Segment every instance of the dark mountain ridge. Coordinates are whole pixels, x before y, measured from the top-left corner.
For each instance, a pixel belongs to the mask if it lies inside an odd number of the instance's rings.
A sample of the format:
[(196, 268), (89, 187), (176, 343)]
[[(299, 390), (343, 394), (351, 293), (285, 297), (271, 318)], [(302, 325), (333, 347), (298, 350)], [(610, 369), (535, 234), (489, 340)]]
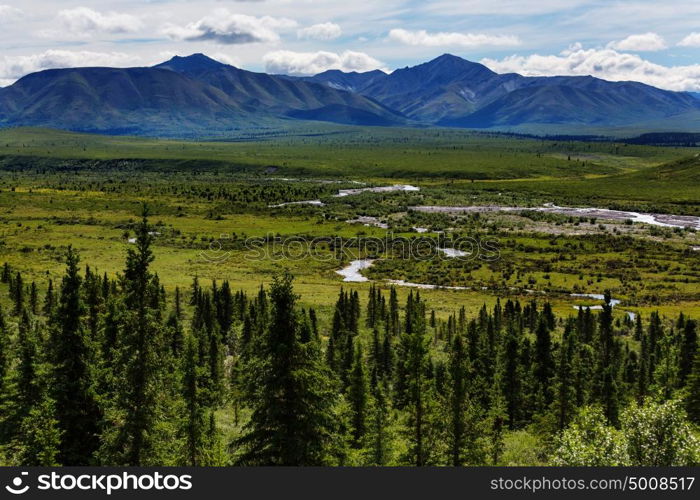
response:
[(0, 126), (39, 126), (79, 131), (184, 136), (282, 123), (300, 112), (310, 113), (332, 106), (344, 111), (327, 120), (354, 124), (353, 117), (360, 117), (359, 125), (398, 125), (407, 123), (404, 117), (370, 98), (357, 94), (333, 89), (321, 84), (290, 80), (270, 75), (250, 72), (217, 62), (200, 54), (187, 57), (178, 57), (154, 67), (132, 68), (76, 68), (47, 70), (27, 75), (8, 87), (0, 89)]
[(700, 99), (690, 93), (667, 91), (637, 82), (611, 82), (589, 76), (526, 77), (516, 74), (499, 74), (482, 65), (447, 54), (417, 66), (402, 68), (388, 74), (378, 70), (365, 73), (332, 70), (310, 77), (292, 77), (246, 71), (214, 60), (201, 53), (185, 57), (177, 57), (153, 67), (133, 68), (76, 68), (47, 70), (27, 75), (8, 87), (0, 89), (0, 126), (40, 126), (81, 131), (181, 136), (225, 133), (229, 130), (283, 125), (290, 120), (308, 120), (371, 126), (439, 126), (481, 128), (508, 128), (535, 124), (564, 125), (571, 127), (615, 127), (650, 122), (658, 131), (665, 123), (684, 124), (690, 129), (700, 116)]

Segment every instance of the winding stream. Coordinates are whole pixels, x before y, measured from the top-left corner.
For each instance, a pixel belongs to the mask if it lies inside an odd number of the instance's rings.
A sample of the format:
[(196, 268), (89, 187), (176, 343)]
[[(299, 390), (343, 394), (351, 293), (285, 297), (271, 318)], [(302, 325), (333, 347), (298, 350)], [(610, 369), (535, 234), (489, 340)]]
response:
[[(358, 259), (351, 262), (344, 268), (335, 272), (344, 277), (343, 282), (368, 282), (370, 279), (361, 274), (361, 271), (370, 267), (374, 264), (375, 260), (371, 259)], [(388, 279), (385, 283), (398, 286), (422, 289), (437, 290), (455, 290), (460, 291), (471, 290), (471, 287), (459, 286), (443, 286), (430, 284), (410, 282), (403, 280), (398, 280)], [(573, 293), (569, 295), (573, 298), (587, 298), (595, 300), (604, 301), (606, 297), (602, 294), (587, 294)], [(599, 310), (603, 309), (603, 305), (574, 305), (573, 308), (577, 310), (584, 309)], [(615, 307), (622, 303), (620, 299), (611, 299), (611, 306)], [(636, 318), (636, 314), (629, 311), (624, 311), (633, 322)], [(453, 249), (439, 249), (442, 250), (455, 250)]]
[[(398, 185), (360, 188), (342, 189), (332, 197), (339, 198), (346, 197), (360, 194), (364, 192), (382, 193), (389, 192), (419, 192), (421, 188), (410, 185), (396, 184)], [(285, 202), (280, 204), (268, 205), (268, 208), (279, 208), (287, 206), (299, 205), (303, 205), (326, 206), (321, 200), (303, 200), (301, 201)]]
[(601, 219), (623, 221), (628, 220), (663, 227), (672, 227), (696, 229), (700, 229), (700, 217), (693, 216), (623, 211), (598, 208), (583, 208), (563, 207), (551, 204), (540, 207), (513, 207), (493, 205), (455, 206), (414, 206), (412, 210), (425, 213), (446, 213), (450, 214), (471, 213), (531, 211), (550, 213), (579, 217), (592, 217)]
[(380, 193), (401, 191), (406, 192), (416, 192), (420, 191), (420, 188), (415, 186), (396, 184), (398, 185), (376, 187), (358, 188), (339, 190), (338, 194), (334, 197), (345, 197), (360, 194), (364, 192)]
[(344, 277), (343, 282), (366, 282), (370, 280), (359, 272), (362, 270), (371, 267), (375, 260), (367, 259), (361, 259), (352, 261), (348, 266), (340, 270), (336, 271), (336, 273)]

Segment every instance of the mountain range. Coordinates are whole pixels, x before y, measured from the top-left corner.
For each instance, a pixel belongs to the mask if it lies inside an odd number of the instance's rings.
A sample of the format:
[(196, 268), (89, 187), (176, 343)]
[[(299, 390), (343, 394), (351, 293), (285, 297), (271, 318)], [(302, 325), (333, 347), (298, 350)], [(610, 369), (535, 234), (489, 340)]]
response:
[(228, 131), (276, 126), (299, 120), (375, 126), (437, 126), (516, 130), (520, 127), (538, 125), (573, 127), (621, 127), (652, 123), (656, 130), (692, 128), (700, 117), (700, 98), (690, 93), (667, 91), (637, 82), (611, 82), (588, 76), (527, 77), (516, 74), (497, 74), (483, 65), (447, 54), (420, 65), (399, 69), (389, 74), (379, 71), (349, 73), (333, 70), (309, 77), (295, 77), (251, 72), (218, 62), (201, 53), (185, 57), (177, 57), (152, 67), (128, 68), (76, 68), (47, 70), (27, 75), (10, 86), (0, 89), (0, 126), (39, 126), (80, 131), (120, 134), (182, 136), (224, 134)]

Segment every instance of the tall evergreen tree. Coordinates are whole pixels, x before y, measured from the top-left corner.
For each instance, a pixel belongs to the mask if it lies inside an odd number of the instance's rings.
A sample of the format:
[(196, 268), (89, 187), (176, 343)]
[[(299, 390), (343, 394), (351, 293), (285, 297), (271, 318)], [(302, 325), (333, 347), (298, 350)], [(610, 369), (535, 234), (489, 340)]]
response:
[(389, 402), (385, 395), (386, 391), (383, 384), (379, 383), (374, 386), (372, 393), (372, 400), (369, 413), (370, 413), (367, 432), (365, 435), (365, 465), (378, 466), (385, 466), (390, 464), (393, 452), (393, 443), (394, 437), (391, 428)]
[(688, 319), (683, 325), (683, 331), (680, 352), (679, 375), (680, 383), (684, 385), (692, 370), (692, 367), (695, 356), (698, 351), (698, 343), (697, 336), (696, 321)]
[(8, 369), (11, 356), (10, 351), (10, 339), (2, 306), (0, 304), (0, 394), (4, 393), (3, 392), (5, 378), (8, 372)]
[(28, 313), (24, 311), (18, 326), (18, 333), (19, 363), (16, 371), (17, 407), (16, 409), (20, 415), (24, 416), (28, 414), (41, 397), (41, 385), (40, 376), (41, 362), (36, 328)]
[[(536, 386), (537, 409), (540, 410), (551, 403), (552, 398), (551, 394), (550, 381), (553, 371), (553, 365), (551, 339), (549, 323), (554, 323), (553, 319), (549, 320), (542, 318), (538, 323), (536, 330), (535, 352), (534, 363), (534, 375)], [(551, 315), (551, 306), (549, 312)]]
[(99, 445), (99, 432), (98, 425), (101, 415), (93, 385), (94, 377), (92, 364), (94, 359), (93, 347), (85, 331), (82, 320), (85, 313), (85, 307), (81, 295), (82, 280), (78, 270), (79, 256), (69, 246), (66, 257), (66, 273), (63, 278), (57, 308), (51, 319), (51, 339), (49, 353), (51, 364), (51, 396), (55, 402), (56, 419), (63, 438), (58, 452), (60, 462), (66, 465), (85, 465), (91, 463), (93, 454)]
[(686, 400), (686, 409), (689, 419), (696, 424), (700, 425), (700, 350), (696, 352), (691, 372), (688, 377)]
[(570, 422), (575, 414), (576, 402), (576, 398), (574, 384), (574, 358), (576, 353), (577, 345), (576, 333), (573, 322), (566, 325), (562, 340), (559, 349), (556, 371), (554, 386), (555, 390), (555, 397), (553, 403), (553, 410), (555, 411), (558, 431), (562, 432)]
[(460, 466), (468, 464), (477, 464), (480, 457), (475, 419), (476, 413), (474, 406), (470, 401), (468, 385), (468, 377), (469, 369), (467, 355), (462, 335), (457, 334), (453, 340), (448, 367), (449, 383), (448, 395), (446, 399), (447, 405), (447, 423), (448, 461), (451, 466)]
[(502, 396), (507, 416), (507, 423), (509, 428), (514, 429), (519, 422), (522, 408), (522, 370), (519, 361), (519, 356), (521, 348), (520, 336), (515, 325), (511, 321), (506, 328), (506, 332), (497, 361), (496, 378), (496, 382), (500, 387), (500, 393)]
[(362, 346), (358, 343), (355, 350), (355, 354), (349, 378), (349, 384), (347, 393), (347, 397), (352, 413), (352, 428), (353, 442), (354, 446), (359, 448), (362, 444), (362, 440), (367, 430), (367, 426), (369, 394), (368, 380), (363, 357)]
[(29, 308), (33, 315), (38, 315), (38, 290), (35, 282), (33, 280), (29, 288)]
[(45, 296), (42, 310), (43, 314), (47, 317), (51, 317), (55, 306), (55, 297), (53, 285), (53, 281), (49, 278), (47, 291)]
[(106, 460), (114, 464), (139, 466), (157, 463), (158, 459), (154, 451), (159, 444), (157, 415), (166, 395), (159, 393), (165, 370), (162, 357), (165, 353), (162, 331), (159, 321), (160, 289), (154, 286), (155, 276), (149, 268), (154, 259), (151, 248), (152, 240), (147, 217), (148, 211), (144, 208), (143, 217), (136, 230), (136, 246), (128, 249), (125, 269), (120, 279), (121, 310), (118, 318), (117, 357), (114, 364), (115, 378), (121, 381), (116, 388), (116, 393), (108, 415), (111, 427), (104, 440), (102, 452)]
[(408, 462), (415, 466), (421, 466), (430, 465), (436, 457), (437, 447), (435, 423), (436, 415), (436, 397), (434, 388), (428, 376), (432, 370), (429, 354), (429, 342), (426, 336), (425, 310), (419, 296), (414, 296), (411, 292), (408, 297), (406, 311), (406, 332), (402, 334), (403, 353), (402, 372), (405, 379), (405, 408), (407, 413), (406, 438), (408, 443), (407, 458)]
[(619, 342), (614, 338), (611, 298), (610, 292), (606, 292), (604, 305), (599, 317), (598, 360), (599, 386), (598, 385), (599, 397), (605, 416), (611, 424), (616, 425), (619, 420), (619, 407), (620, 403), (618, 383), (619, 367)]
[(20, 272), (17, 272), (10, 288), (14, 305), (14, 309), (13, 312), (15, 316), (20, 316), (24, 312), (25, 300), (25, 293), (22, 275)]
[(61, 434), (56, 417), (54, 402), (45, 394), (22, 421), (19, 431), (19, 465), (25, 466), (48, 467), (55, 467), (61, 465), (60, 458)]
[(271, 318), (267, 331), (258, 342), (255, 358), (251, 359), (248, 370), (247, 397), (252, 410), (251, 417), (244, 434), (235, 444), (241, 449), (237, 462), (246, 465), (276, 465), (299, 466), (326, 465), (333, 462), (332, 451), (338, 438), (335, 406), (337, 401), (336, 392), (330, 373), (321, 360), (318, 343), (313, 340), (305, 344), (299, 341), (299, 323), (296, 308), (297, 297), (293, 291), (291, 274), (275, 277), (270, 290), (270, 296), (272, 305)]
[(192, 466), (202, 465), (201, 458), (203, 453), (205, 424), (205, 414), (202, 405), (199, 383), (199, 376), (197, 339), (193, 335), (189, 335), (186, 340), (183, 371), (183, 392), (186, 408), (185, 428), (187, 465)]

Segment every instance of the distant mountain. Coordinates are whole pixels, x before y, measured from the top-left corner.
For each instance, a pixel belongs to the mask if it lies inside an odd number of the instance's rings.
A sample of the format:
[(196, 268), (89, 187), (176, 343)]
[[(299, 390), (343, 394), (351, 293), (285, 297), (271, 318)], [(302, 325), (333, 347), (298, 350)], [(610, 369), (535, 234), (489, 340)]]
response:
[(226, 127), (229, 116), (245, 116), (244, 112), (221, 91), (167, 70), (147, 68), (115, 69), (109, 68), (78, 68), (49, 70), (28, 75), (9, 87), (0, 90), (0, 120), (6, 125), (45, 126), (74, 130), (135, 133), (156, 132), (176, 126), (183, 129), (214, 127)]
[(436, 122), (465, 115), (478, 109), (481, 105), (509, 92), (517, 86), (517, 82), (523, 78), (518, 75), (499, 75), (482, 65), (468, 61), (452, 55), (444, 55), (429, 62), (413, 67), (400, 69), (367, 87), (363, 93), (374, 98), (416, 120), (421, 121)]
[[(220, 133), (233, 129), (279, 124), (302, 113), (308, 113), (308, 119), (321, 119), (361, 125), (395, 125), (407, 123), (404, 117), (371, 99), (358, 94), (336, 90), (324, 85), (245, 71), (220, 63), (200, 54), (187, 57), (177, 57), (151, 68), (81, 68), (48, 70), (28, 75), (8, 87), (0, 89), (0, 126), (40, 126), (81, 131), (151, 135), (187, 136), (194, 134)], [(334, 113), (326, 115), (323, 109), (335, 109)]]
[(291, 120), (324, 121), (345, 124), (381, 126), (438, 126), (518, 130), (560, 127), (570, 135), (577, 129), (633, 127), (651, 131), (694, 131), (700, 121), (700, 99), (698, 94), (667, 91), (636, 82), (610, 82), (589, 76), (527, 77), (515, 74), (498, 74), (483, 65), (447, 54), (420, 65), (399, 69), (390, 74), (379, 71), (361, 73), (332, 70), (310, 77), (293, 77), (250, 72), (214, 60), (201, 53), (185, 57), (176, 57), (150, 68), (81, 68), (49, 70), (27, 75), (8, 87), (0, 89), (0, 126), (40, 126), (101, 133), (180, 136), (220, 135), (232, 130), (283, 125)]
[[(610, 82), (589, 76), (555, 77), (526, 77), (516, 74), (497, 74), (483, 65), (447, 54), (420, 65), (396, 70), (392, 74), (376, 78), (359, 92), (376, 100), (416, 121), (446, 126), (482, 128), (512, 126), (527, 124), (560, 124), (598, 126), (615, 126), (667, 118), (688, 113), (700, 113), (700, 103), (688, 93), (671, 92), (636, 82)], [(323, 74), (313, 77), (314, 81), (325, 81), (330, 86), (341, 77), (334, 73), (330, 79)]]
[[(216, 62), (201, 54), (196, 54), (188, 57), (176, 57), (155, 67), (174, 71), (222, 91), (241, 108), (253, 113), (264, 112), (279, 116), (298, 117), (307, 115), (309, 119), (346, 123), (373, 125), (394, 125), (406, 122), (404, 117), (373, 100), (359, 94), (333, 88), (328, 85), (242, 70), (229, 65)], [(346, 112), (325, 115), (323, 109), (344, 110)]]
[(339, 90), (344, 90), (352, 92), (363, 93), (368, 86), (388, 76), (382, 70), (376, 70), (362, 73), (356, 72), (350, 72), (346, 73), (339, 70), (329, 70), (314, 76), (308, 77), (295, 77), (298, 79), (315, 83), (320, 83)]
[(461, 117), (441, 120), (439, 124), (448, 126), (473, 127), (515, 126), (528, 123), (567, 124), (618, 126), (659, 118), (665, 118), (696, 110), (700, 112), (700, 103), (687, 94), (666, 91), (636, 82), (609, 82), (588, 76), (577, 77), (530, 78), (520, 82), (520, 87), (494, 100), (472, 113), (467, 113)]

